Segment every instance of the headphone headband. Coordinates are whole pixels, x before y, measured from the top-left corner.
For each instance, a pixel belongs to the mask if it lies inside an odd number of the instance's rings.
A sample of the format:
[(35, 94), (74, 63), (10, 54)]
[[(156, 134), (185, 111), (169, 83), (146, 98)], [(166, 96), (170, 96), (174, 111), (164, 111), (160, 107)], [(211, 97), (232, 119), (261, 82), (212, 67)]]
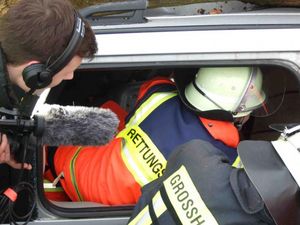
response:
[(80, 17), (77, 11), (75, 11), (75, 22), (71, 38), (68, 45), (61, 55), (50, 65), (45, 68), (50, 71), (51, 71), (53, 77), (53, 75), (54, 75), (66, 66), (73, 57), (78, 49), (84, 36), (85, 32), (85, 26), (83, 21)]
[(31, 89), (30, 92), (33, 93), (37, 89), (46, 88), (52, 81), (53, 76), (65, 67), (69, 63), (76, 53), (84, 37), (85, 33), (85, 26), (84, 22), (77, 11), (75, 9), (74, 12), (75, 20), (71, 38), (66, 48), (54, 62), (49, 65), (41, 64), (43, 63), (38, 63), (30, 65), (23, 70), (23, 78), (27, 86)]

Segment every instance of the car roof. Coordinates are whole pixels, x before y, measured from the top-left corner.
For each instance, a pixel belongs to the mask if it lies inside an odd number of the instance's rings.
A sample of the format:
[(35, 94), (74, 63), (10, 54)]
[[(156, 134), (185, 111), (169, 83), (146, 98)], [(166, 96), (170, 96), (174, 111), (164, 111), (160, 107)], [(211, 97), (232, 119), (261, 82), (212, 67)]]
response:
[(167, 29), (176, 29), (191, 27), (205, 28), (205, 27), (209, 26), (214, 29), (226, 29), (230, 26), (247, 28), (248, 27), (263, 28), (275, 26), (290, 27), (298, 27), (300, 24), (300, 8), (270, 8), (266, 9), (228, 13), (196, 15), (190, 15), (180, 16), (176, 15), (152, 16), (145, 17), (145, 21), (131, 24), (101, 24), (103, 17), (96, 18), (92, 24), (95, 31), (101, 32), (119, 30), (118, 32), (122, 32), (123, 28), (127, 33), (131, 30), (140, 29), (150, 29), (157, 30), (162, 28)]
[(92, 61), (84, 61), (81, 67), (103, 68), (114, 67), (174, 66), (181, 65), (233, 65), (237, 64), (278, 65), (286, 67), (294, 72), (300, 81), (300, 44), (299, 40), (300, 34), (300, 9), (296, 8), (272, 8), (242, 12), (224, 13), (209, 15), (173, 16), (175, 15), (148, 17), (144, 18), (138, 22), (127, 24), (98, 24), (103, 22), (103, 17), (93, 19), (92, 27), (96, 35), (99, 50), (95, 57)]

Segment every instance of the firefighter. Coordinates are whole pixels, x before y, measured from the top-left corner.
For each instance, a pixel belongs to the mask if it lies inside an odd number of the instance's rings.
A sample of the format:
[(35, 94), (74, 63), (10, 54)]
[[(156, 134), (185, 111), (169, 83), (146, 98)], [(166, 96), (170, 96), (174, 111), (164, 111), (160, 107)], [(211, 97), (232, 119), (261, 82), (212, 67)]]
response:
[(285, 127), (282, 134), (278, 140), (270, 142), (266, 141), (241, 141), (238, 147), (238, 153), (245, 168), (235, 168), (230, 165), (228, 156), (206, 141), (200, 140), (193, 140), (179, 147), (171, 155), (164, 175), (160, 178), (143, 187), (143, 193), (129, 221), (129, 225), (166, 224), (170, 225), (175, 224), (246, 225), (250, 224), (281, 225), (294, 225), (300, 223), (299, 202), (299, 190), (300, 184), (299, 169), (300, 155), (299, 151), (300, 145), (300, 124)]
[(233, 166), (239, 166), (239, 159), (237, 155), (236, 147), (239, 142), (239, 133), (233, 122), (243, 123), (252, 111), (262, 106), (266, 97), (262, 89), (263, 74), (258, 67), (224, 67), (200, 69), (189, 85), (182, 86), (181, 78), (177, 77), (178, 82), (177, 87), (171, 79), (163, 78), (157, 78), (144, 83), (140, 89), (135, 109), (127, 117), (125, 127), (109, 145), (84, 147), (80, 146), (59, 146), (50, 162), (55, 168), (55, 176), (60, 178), (61, 184), (72, 201), (91, 201), (109, 205), (135, 204), (141, 194), (141, 187), (163, 175), (165, 170), (167, 159), (175, 147), (193, 139), (199, 139), (209, 142), (226, 155)]

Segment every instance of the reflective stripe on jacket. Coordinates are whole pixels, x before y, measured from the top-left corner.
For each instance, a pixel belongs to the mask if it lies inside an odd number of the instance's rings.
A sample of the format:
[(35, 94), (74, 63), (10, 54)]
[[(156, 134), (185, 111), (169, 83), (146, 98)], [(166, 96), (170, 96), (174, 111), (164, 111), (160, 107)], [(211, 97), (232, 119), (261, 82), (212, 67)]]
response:
[(235, 141), (230, 141), (231, 144), (226, 145), (226, 139), (219, 137), (217, 141), (208, 131), (205, 124), (206, 120), (202, 123), (199, 117), (185, 107), (178, 96), (174, 84), (169, 80), (163, 80), (159, 81), (155, 80), (144, 85), (140, 92), (139, 99), (135, 109), (128, 117), (126, 123), (126, 127), (118, 134), (117, 138), (107, 145), (103, 146), (74, 147), (60, 147), (55, 155), (56, 172), (59, 174), (63, 171), (64, 177), (62, 184), (71, 199), (75, 201), (93, 201), (108, 204), (132, 204), (136, 203), (141, 193), (140, 187), (163, 175), (166, 165), (166, 160), (175, 147), (193, 139), (200, 139), (205, 140), (211, 143), (227, 155), (231, 163), (235, 162), (237, 155), (236, 151), (232, 143), (238, 142), (238, 135), (237, 131), (231, 123), (226, 123), (225, 129), (233, 128), (229, 132)]
[(57, 174), (61, 173), (63, 170), (64, 176), (60, 181), (64, 189), (72, 201), (91, 201), (109, 205), (124, 204), (135, 204), (140, 195), (140, 187), (136, 182), (124, 163), (120, 155), (120, 151), (122, 143), (121, 138), (116, 138), (106, 146), (88, 146), (84, 147), (66, 146), (59, 147), (55, 155), (54, 161)]
[(181, 224), (186, 225), (247, 225), (251, 224), (260, 225), (274, 225), (274, 223), (266, 212), (263, 202), (254, 186), (248, 178), (243, 170), (234, 168), (229, 164), (228, 157), (208, 142), (200, 140), (193, 140), (177, 148), (171, 155), (168, 161), (166, 171), (162, 177), (148, 184), (143, 187), (143, 193), (129, 221), (129, 225), (141, 225), (160, 224), (177, 225)]

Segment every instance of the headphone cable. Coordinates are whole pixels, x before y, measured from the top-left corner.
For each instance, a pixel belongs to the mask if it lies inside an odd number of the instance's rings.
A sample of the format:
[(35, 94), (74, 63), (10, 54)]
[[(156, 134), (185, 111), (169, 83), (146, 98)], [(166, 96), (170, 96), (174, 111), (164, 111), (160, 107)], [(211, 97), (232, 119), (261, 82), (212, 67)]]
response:
[[(24, 136), (22, 141), (23, 145), (22, 158), (21, 164), (22, 162), (22, 168), (20, 169), (20, 173), (17, 180), (17, 185), (16, 185), (12, 188), (8, 188), (3, 192), (1, 193), (0, 198), (0, 224), (4, 223), (9, 219), (10, 224), (20, 225), (17, 221), (24, 221), (21, 225), (26, 225), (31, 220), (36, 204), (34, 191), (34, 187), (29, 183), (22, 180), (24, 172), (24, 163), (26, 158), (29, 136), (27, 135), (25, 136)], [(14, 208), (18, 195), (22, 192), (28, 192), (28, 202), (32, 202), (32, 205), (29, 211), (24, 215), (19, 215), (15, 212)]]

